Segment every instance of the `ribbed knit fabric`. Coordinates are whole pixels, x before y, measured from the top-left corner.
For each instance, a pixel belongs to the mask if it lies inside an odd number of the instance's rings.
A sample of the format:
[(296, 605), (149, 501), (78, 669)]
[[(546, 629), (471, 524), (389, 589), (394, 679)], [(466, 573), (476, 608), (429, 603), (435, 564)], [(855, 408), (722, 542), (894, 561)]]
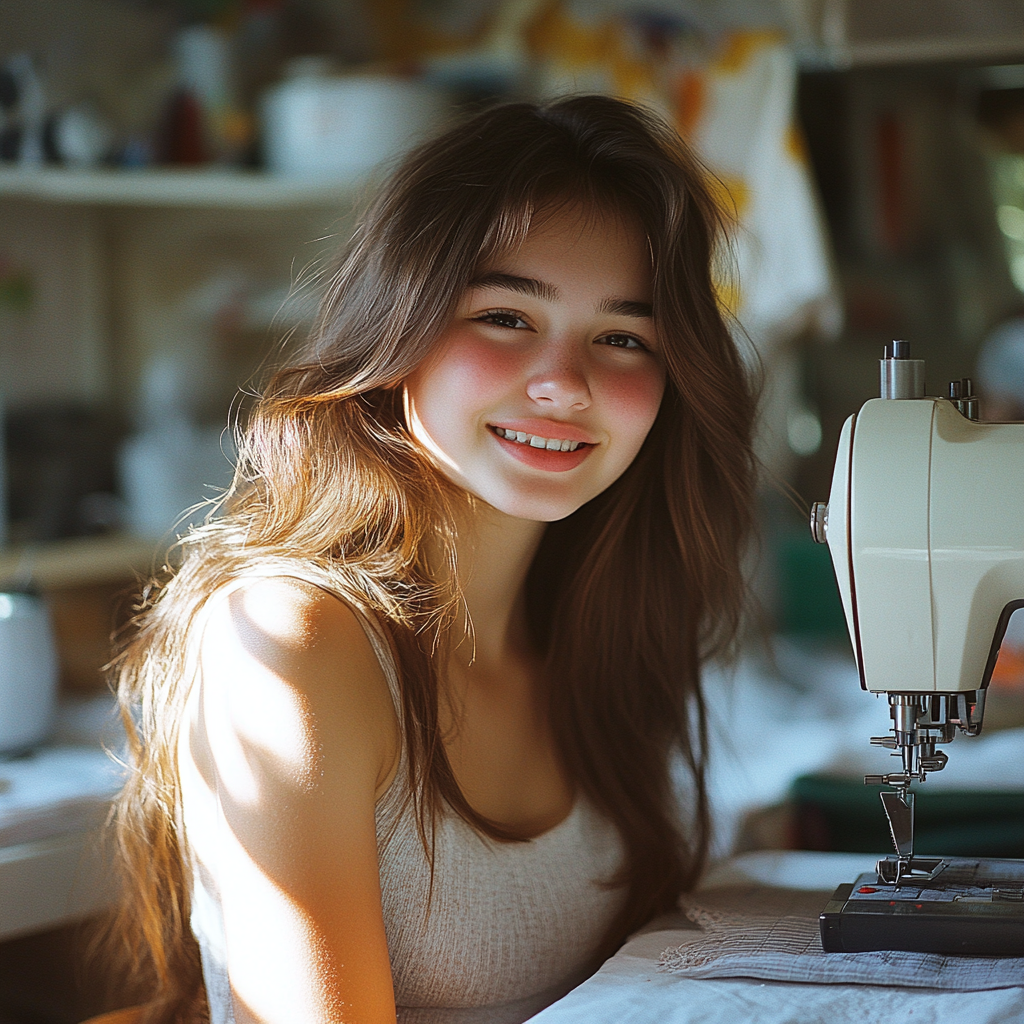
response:
[[(520, 1024), (584, 979), (592, 954), (623, 900), (623, 891), (604, 886), (622, 864), (623, 846), (615, 828), (579, 798), (565, 821), (531, 841), (510, 843), (483, 838), (453, 812), (441, 815), (434, 828), (434, 879), (417, 827), (409, 785), (405, 747), (394, 781), (375, 807), (383, 913), (400, 1024)], [(212, 1024), (235, 1024), (227, 976), (223, 920), (212, 868), (195, 861), (192, 924), (201, 949)], [(399, 685), (390, 651), (372, 621), (360, 616), (400, 712)]]

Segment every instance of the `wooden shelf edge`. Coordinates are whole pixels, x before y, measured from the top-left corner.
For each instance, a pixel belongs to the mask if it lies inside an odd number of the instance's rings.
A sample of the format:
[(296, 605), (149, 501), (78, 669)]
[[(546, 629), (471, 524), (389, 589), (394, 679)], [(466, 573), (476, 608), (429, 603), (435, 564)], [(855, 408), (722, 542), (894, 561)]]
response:
[(40, 590), (54, 590), (78, 586), (126, 581), (149, 574), (160, 563), (166, 547), (151, 539), (115, 535), (111, 536), (80, 538), (0, 548), (0, 587), (30, 587)]
[(253, 171), (221, 169), (154, 169), (124, 170), (110, 169), (74, 170), (46, 167), (34, 168), (0, 167), (0, 200), (16, 199), (68, 204), (137, 207), (285, 208), (307, 206), (330, 206), (351, 201), (363, 186), (365, 180), (343, 180), (295, 179)]

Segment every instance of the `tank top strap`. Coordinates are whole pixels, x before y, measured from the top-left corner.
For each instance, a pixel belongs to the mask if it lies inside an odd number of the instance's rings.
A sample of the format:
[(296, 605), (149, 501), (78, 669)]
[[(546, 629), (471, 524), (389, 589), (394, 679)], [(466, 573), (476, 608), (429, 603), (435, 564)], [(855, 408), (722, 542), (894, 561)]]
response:
[(403, 708), (397, 667), (392, 649), (380, 624), (372, 614), (341, 595), (337, 594), (356, 615), (365, 633), (385, 677), (394, 706), (404, 733)]
[(402, 825), (405, 817), (414, 802), (408, 776), (409, 765), (402, 699), (398, 671), (393, 651), (379, 622), (370, 611), (352, 602), (350, 598), (338, 595), (352, 609), (360, 623), (376, 656), (387, 683), (399, 722), (400, 736), (399, 760), (393, 777), (387, 788), (377, 798), (375, 809), (378, 843), (381, 848), (386, 848)]

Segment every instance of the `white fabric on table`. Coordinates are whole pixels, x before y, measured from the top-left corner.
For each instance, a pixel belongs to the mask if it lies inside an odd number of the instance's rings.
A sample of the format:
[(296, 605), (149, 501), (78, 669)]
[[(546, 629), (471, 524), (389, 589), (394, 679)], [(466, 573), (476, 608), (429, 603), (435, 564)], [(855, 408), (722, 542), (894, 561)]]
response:
[[(662, 952), (695, 936), (692, 928), (669, 927), (647, 932), (631, 940), (591, 978), (559, 1001), (530, 1020), (536, 1024), (792, 1024), (865, 1024), (905, 1019), (940, 1024), (1007, 1024), (1024, 1020), (1024, 986), (969, 992), (883, 986), (699, 979), (665, 973), (657, 968)], [(711, 871), (702, 889), (751, 881), (814, 890), (827, 890), (872, 869), (876, 857), (864, 855), (767, 852), (741, 855)]]
[(712, 889), (689, 895), (684, 901), (686, 917), (702, 929), (677, 946), (669, 946), (658, 959), (661, 969), (695, 978), (754, 978), (764, 980), (816, 983), (866, 984), (966, 991), (1012, 987), (1024, 984), (1024, 957), (949, 956), (907, 951), (879, 951), (852, 953), (825, 953), (821, 945), (818, 916), (831, 896), (831, 891), (805, 891), (748, 884)]

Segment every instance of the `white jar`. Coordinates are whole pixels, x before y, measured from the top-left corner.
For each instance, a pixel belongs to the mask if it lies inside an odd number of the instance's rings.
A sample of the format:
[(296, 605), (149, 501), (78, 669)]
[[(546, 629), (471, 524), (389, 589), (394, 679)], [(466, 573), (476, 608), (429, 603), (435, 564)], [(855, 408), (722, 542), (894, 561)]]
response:
[(441, 124), (450, 110), (447, 93), (423, 83), (385, 76), (363, 76), (330, 77), (315, 73), (298, 75), (274, 86), (265, 94), (262, 106), (263, 155), (267, 169), (273, 173), (296, 177), (336, 180), (356, 178), (383, 161), (402, 153)]
[(0, 754), (13, 753), (28, 749), (46, 739), (54, 727), (59, 669), (56, 648), (47, 607), (42, 599), (29, 593), (0, 593)]

